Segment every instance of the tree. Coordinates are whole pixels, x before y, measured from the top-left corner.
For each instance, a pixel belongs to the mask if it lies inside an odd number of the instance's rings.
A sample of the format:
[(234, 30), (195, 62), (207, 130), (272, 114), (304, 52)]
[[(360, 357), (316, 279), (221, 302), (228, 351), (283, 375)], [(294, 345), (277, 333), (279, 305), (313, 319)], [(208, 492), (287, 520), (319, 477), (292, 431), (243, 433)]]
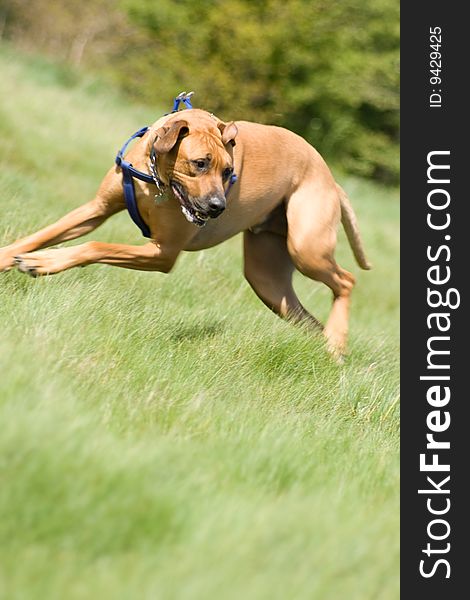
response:
[(116, 82), (128, 95), (152, 105), (167, 104), (180, 90), (196, 90), (196, 104), (228, 119), (239, 118), (286, 126), (307, 138), (327, 159), (352, 172), (394, 182), (398, 179), (399, 83), (399, 6), (396, 0), (374, 0), (373, 4), (358, 0), (214, 0), (132, 0), (89, 0), (86, 4), (68, 0), (0, 0), (0, 26), (7, 37), (42, 52), (47, 52), (76, 66), (85, 63)]
[(133, 91), (150, 102), (155, 96), (170, 97), (180, 89), (195, 89), (201, 105), (227, 118), (238, 117), (290, 127), (314, 143), (327, 158), (335, 160), (351, 171), (388, 180), (396, 180), (398, 173), (398, 140), (399, 74), (398, 67), (399, 25), (398, 4), (393, 0), (377, 0), (369, 4), (353, 0), (338, 0), (334, 3), (318, 0), (263, 0), (256, 2), (241, 0), (178, 1), (123, 0), (130, 19), (145, 32), (148, 42), (146, 48), (128, 49), (122, 59), (138, 65), (139, 78), (146, 83)]

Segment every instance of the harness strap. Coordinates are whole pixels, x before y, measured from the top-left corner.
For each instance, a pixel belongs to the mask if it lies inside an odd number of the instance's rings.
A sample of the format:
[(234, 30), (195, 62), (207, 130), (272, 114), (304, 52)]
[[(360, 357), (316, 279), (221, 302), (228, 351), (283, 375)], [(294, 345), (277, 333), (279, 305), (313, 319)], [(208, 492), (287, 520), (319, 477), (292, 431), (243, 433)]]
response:
[(229, 180), (229, 184), (227, 188), (224, 193), (226, 197), (231, 188), (236, 182), (238, 178), (236, 174), (232, 174)]
[(148, 131), (149, 127), (147, 126), (142, 128), (132, 135), (118, 152), (115, 161), (117, 165), (121, 168), (123, 176), (123, 191), (127, 209), (131, 218), (141, 231), (143, 236), (147, 238), (151, 238), (151, 233), (149, 228), (142, 218), (138, 210), (135, 194), (133, 179), (134, 177), (147, 183), (154, 183), (153, 177), (134, 168), (131, 163), (124, 159), (124, 154), (130, 142), (136, 138), (141, 138)]
[(121, 165), (123, 176), (123, 190), (127, 209), (131, 218), (141, 231), (143, 236), (147, 238), (151, 238), (151, 233), (149, 228), (142, 218), (138, 210), (135, 196), (135, 192), (133, 180), (133, 177), (129, 169), (123, 163)]
[(192, 109), (193, 107), (190, 99), (194, 92), (188, 92), (190, 93), (182, 92), (174, 99), (174, 105), (172, 111), (173, 112), (177, 112), (179, 109), (180, 103), (183, 102), (188, 109)]

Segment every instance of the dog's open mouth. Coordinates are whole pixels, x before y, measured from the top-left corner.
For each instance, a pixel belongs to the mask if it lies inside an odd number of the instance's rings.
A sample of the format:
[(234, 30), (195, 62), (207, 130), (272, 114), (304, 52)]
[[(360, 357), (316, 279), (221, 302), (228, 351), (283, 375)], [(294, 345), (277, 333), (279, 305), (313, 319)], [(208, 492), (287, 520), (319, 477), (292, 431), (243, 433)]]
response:
[(172, 180), (170, 183), (171, 188), (175, 196), (180, 203), (182, 212), (188, 221), (200, 227), (204, 226), (209, 219), (209, 215), (204, 214), (195, 208), (189, 200), (183, 186), (176, 181)]

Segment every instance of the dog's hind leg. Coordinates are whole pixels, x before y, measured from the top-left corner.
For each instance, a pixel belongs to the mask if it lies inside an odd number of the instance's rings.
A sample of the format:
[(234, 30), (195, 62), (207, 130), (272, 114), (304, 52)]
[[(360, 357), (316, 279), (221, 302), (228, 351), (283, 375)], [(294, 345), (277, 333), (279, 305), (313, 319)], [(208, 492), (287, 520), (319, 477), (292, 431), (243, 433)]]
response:
[(294, 266), (287, 250), (286, 238), (270, 231), (263, 231), (257, 234), (247, 230), (244, 234), (244, 273), (247, 280), (260, 299), (274, 312), (281, 317), (294, 322), (302, 322), (311, 326), (320, 332), (323, 327), (302, 305), (296, 295), (292, 285), (292, 278)]
[(109, 173), (105, 179), (95, 199), (75, 209), (54, 223), (26, 237), (20, 239), (5, 247), (0, 249), (0, 272), (10, 270), (15, 264), (15, 256), (65, 242), (84, 235), (94, 230), (113, 214), (123, 209), (125, 205), (122, 197), (121, 187), (117, 187), (112, 177), (113, 173)]
[(334, 258), (337, 235), (337, 227), (341, 214), (339, 199), (335, 185), (326, 180), (306, 183), (294, 193), (288, 201), (287, 212), (288, 230), (287, 247), (295, 267), (304, 275), (327, 285), (333, 291), (333, 305), (324, 332), (329, 349), (335, 356), (340, 357), (345, 353), (347, 340), (350, 298), (355, 282), (353, 275), (339, 266)]

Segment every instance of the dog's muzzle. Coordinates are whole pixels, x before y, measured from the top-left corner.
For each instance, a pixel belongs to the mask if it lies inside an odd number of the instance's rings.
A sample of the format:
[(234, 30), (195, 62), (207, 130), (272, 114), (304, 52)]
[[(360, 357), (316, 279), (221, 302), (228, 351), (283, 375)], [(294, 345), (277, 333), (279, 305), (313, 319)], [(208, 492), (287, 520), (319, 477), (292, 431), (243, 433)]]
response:
[(214, 194), (199, 200), (190, 199), (184, 187), (178, 182), (172, 180), (170, 183), (172, 191), (180, 203), (182, 212), (188, 221), (201, 227), (211, 218), (216, 218), (226, 209), (226, 201), (225, 197), (218, 194)]

